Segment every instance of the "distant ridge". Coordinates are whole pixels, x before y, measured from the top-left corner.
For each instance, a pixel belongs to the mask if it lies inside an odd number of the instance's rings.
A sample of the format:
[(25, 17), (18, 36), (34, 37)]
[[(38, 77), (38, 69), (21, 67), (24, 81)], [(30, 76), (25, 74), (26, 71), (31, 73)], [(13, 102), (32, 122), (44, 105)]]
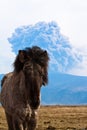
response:
[(0, 74), (0, 91), (1, 89), (1, 79), (3, 78), (4, 74)]
[(77, 76), (65, 74), (57, 73), (49, 73), (49, 83), (47, 87), (45, 88), (42, 87), (42, 104), (48, 105), (46, 104), (53, 105), (87, 105), (87, 77), (85, 76)]
[[(57, 73), (52, 72), (54, 73), (49, 73), (49, 81), (48, 86), (44, 87), (41, 88), (41, 104), (44, 105), (87, 105), (87, 77), (85, 76), (77, 76), (65, 74)], [(0, 80), (2, 79), (3, 75), (4, 74), (0, 74)], [(1, 86), (0, 89), (1, 91)]]

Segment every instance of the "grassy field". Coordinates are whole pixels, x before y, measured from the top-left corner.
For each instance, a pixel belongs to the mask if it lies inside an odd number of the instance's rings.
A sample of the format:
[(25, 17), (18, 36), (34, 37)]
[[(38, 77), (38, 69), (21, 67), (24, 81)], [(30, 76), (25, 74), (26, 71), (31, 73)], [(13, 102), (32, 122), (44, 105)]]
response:
[[(38, 112), (38, 126), (37, 130), (87, 130), (87, 106), (77, 106), (79, 107), (75, 106), (41, 106), (41, 107)], [(7, 125), (5, 116), (4, 111), (2, 107), (0, 107), (0, 130), (7, 130)]]

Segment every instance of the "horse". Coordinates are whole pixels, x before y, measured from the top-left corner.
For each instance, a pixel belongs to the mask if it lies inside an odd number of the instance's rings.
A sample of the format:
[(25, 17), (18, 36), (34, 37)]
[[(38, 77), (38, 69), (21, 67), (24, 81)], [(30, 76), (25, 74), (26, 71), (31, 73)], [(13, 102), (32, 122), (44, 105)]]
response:
[(3, 77), (1, 84), (2, 87), (1, 92), (1, 103), (5, 111), (8, 126), (8, 130), (36, 130), (37, 122), (37, 110), (39, 109), (40, 103), (40, 92), (41, 88), (44, 84), (44, 87), (48, 82), (48, 63), (49, 59), (48, 52), (45, 50), (44, 50), (37, 46), (30, 47), (28, 47), (23, 50), (19, 50), (17, 55), (13, 64), (14, 68), (14, 70)]

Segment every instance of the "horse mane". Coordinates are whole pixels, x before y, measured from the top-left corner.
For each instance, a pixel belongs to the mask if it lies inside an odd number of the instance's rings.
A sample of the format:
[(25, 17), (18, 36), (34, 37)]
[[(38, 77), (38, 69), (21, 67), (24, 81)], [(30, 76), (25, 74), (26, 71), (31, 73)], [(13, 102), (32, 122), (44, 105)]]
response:
[[(18, 52), (18, 55), (17, 55), (15, 60), (13, 64), (14, 70), (16, 72), (20, 72), (23, 68), (24, 63), (20, 61), (20, 56)], [(24, 53), (24, 57), (26, 55), (26, 51), (24, 50), (21, 51)], [(20, 50), (19, 49), (19, 51), (20, 51)]]
[[(16, 72), (20, 72), (23, 68), (24, 64), (26, 61), (29, 56), (31, 60), (37, 64), (38, 64), (44, 69), (43, 80), (44, 81), (43, 84), (44, 85), (48, 83), (48, 71), (47, 73), (48, 65), (49, 57), (47, 51), (42, 49), (41, 48), (37, 46), (33, 46), (32, 48), (28, 47), (23, 50), (19, 50), (19, 54), (17, 55), (15, 60), (13, 64), (14, 66), (14, 71)], [(22, 62), (23, 60), (20, 60), (20, 55), (21, 51), (23, 56), (24, 61), (25, 62)]]
[(42, 50), (40, 47), (34, 46), (31, 48), (26, 48), (26, 50), (28, 54), (32, 59), (32, 60), (38, 64), (43, 67), (47, 67), (48, 66), (48, 62), (49, 58), (48, 54), (46, 50)]

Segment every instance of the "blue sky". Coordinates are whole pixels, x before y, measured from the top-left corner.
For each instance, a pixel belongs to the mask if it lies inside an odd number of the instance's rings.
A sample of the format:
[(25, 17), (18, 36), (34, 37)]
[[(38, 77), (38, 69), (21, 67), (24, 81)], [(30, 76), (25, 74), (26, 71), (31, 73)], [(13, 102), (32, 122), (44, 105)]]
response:
[(11, 35), (14, 31), (14, 29), (20, 26), (25, 25), (34, 24), (40, 21), (50, 22), (51, 21), (56, 21), (60, 27), (61, 29), (61, 33), (69, 38), (70, 42), (70, 43), (74, 48), (78, 50), (78, 53), (81, 53), (83, 56), (83, 62), (78, 65), (79, 67), (74, 68), (68, 73), (79, 75), (87, 75), (87, 35), (87, 0), (0, 0), (0, 45), (1, 43), (0, 50), (0, 73), (4, 73), (8, 72), (12, 70), (12, 64), (15, 56), (13, 52), (11, 50), (11, 46), (8, 41), (7, 38), (11, 36)]

